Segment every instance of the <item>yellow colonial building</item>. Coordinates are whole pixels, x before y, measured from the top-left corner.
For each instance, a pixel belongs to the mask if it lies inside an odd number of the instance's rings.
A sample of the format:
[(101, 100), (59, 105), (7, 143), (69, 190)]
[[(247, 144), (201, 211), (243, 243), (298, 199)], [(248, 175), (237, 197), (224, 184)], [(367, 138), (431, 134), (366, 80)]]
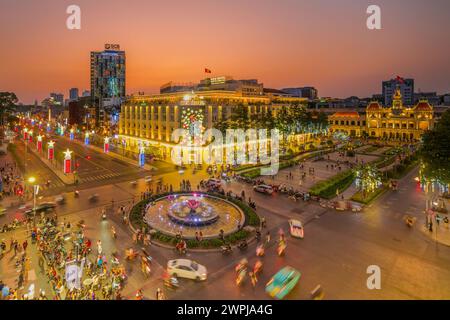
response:
[[(202, 131), (214, 127), (218, 122), (228, 119), (235, 112), (242, 112), (243, 107), (250, 117), (262, 114), (271, 114), (275, 116), (285, 107), (299, 107), (306, 102), (307, 98), (300, 98), (284, 96), (274, 96), (266, 94), (264, 92), (248, 94), (242, 90), (192, 90), (190, 91), (181, 91), (150, 95), (133, 95), (122, 105), (119, 120), (119, 138), (127, 149), (135, 152), (141, 144), (146, 146), (147, 152), (162, 158), (170, 157), (170, 150), (175, 145), (171, 139), (172, 133), (175, 129), (182, 128), (189, 130), (200, 130), (192, 126), (200, 121)], [(202, 132), (194, 132), (196, 136)]]
[(392, 106), (388, 107), (381, 106), (378, 102), (374, 101), (367, 106), (365, 115), (357, 112), (337, 112), (329, 117), (330, 133), (342, 132), (350, 136), (367, 136), (384, 140), (407, 141), (412, 141), (419, 140), (422, 134), (433, 127), (434, 121), (433, 107), (425, 100), (421, 100), (414, 106), (409, 107), (403, 105), (400, 90), (397, 89), (394, 95)]

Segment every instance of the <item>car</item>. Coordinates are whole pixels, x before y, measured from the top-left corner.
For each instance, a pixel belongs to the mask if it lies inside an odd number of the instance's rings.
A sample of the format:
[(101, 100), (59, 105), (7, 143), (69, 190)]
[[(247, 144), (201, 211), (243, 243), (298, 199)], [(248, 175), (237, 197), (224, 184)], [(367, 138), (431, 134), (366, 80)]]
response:
[(207, 270), (205, 266), (201, 265), (194, 261), (187, 259), (175, 259), (173, 260), (169, 260), (167, 264), (167, 269), (168, 273), (172, 276), (185, 278), (189, 279), (193, 279), (199, 281), (203, 281), (207, 279)]
[(152, 181), (152, 176), (146, 176), (144, 179), (146, 183), (151, 183)]
[(89, 195), (88, 199), (90, 202), (94, 202), (98, 200), (99, 196), (98, 194), (94, 194), (90, 196)]
[(209, 187), (220, 187), (221, 185), (221, 180), (212, 178), (207, 180), (206, 185)]
[(55, 198), (55, 203), (62, 204), (64, 204), (66, 200), (66, 197), (64, 195), (60, 195), (56, 197)]
[[(56, 203), (52, 202), (44, 202), (42, 203), (37, 205), (36, 208), (36, 212), (37, 214), (42, 212), (47, 213), (53, 211), (56, 206)], [(32, 208), (30, 209), (25, 211), (25, 214), (28, 215), (33, 215), (34, 209)]]
[(303, 239), (304, 237), (304, 229), (301, 221), (294, 219), (290, 219), (289, 221), (290, 233), (292, 237)]
[(296, 286), (299, 281), (301, 274), (297, 269), (287, 266), (277, 272), (266, 285), (265, 291), (273, 298), (281, 300), (292, 291), (292, 289)]
[(268, 194), (270, 195), (274, 192), (273, 187), (268, 185), (261, 184), (253, 187), (254, 190), (258, 192)]

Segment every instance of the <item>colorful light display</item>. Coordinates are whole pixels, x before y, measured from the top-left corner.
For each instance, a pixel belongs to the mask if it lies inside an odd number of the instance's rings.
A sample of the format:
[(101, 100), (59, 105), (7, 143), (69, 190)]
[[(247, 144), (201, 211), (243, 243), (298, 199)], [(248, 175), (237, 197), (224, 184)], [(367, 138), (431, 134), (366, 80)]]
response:
[(37, 140), (37, 148), (38, 152), (41, 152), (42, 150), (42, 138), (44, 138), (40, 135), (38, 135)]
[(64, 153), (64, 163), (63, 167), (64, 171), (64, 174), (68, 174), (72, 172), (72, 160), (71, 156), (72, 150), (71, 152), (68, 148)]
[(104, 152), (107, 153), (109, 152), (109, 142), (110, 138), (109, 137), (105, 137), (104, 140)]
[(49, 141), (48, 144), (48, 160), (53, 160), (54, 158), (54, 146), (55, 142), (53, 141)]

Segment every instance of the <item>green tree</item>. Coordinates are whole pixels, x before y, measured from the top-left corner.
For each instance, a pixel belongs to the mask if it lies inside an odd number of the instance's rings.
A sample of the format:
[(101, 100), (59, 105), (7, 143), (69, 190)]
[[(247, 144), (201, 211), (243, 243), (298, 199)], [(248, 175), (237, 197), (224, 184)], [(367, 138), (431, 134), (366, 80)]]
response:
[(419, 150), (419, 154), (423, 165), (423, 173), (427, 179), (435, 179), (444, 184), (450, 184), (450, 110), (447, 110), (442, 116), (438, 123), (437, 122), (433, 129), (424, 133), (422, 139), (422, 143)]
[(14, 92), (0, 92), (0, 123), (3, 127), (4, 121), (4, 119), (10, 112), (15, 110), (16, 103), (18, 102), (18, 99)]

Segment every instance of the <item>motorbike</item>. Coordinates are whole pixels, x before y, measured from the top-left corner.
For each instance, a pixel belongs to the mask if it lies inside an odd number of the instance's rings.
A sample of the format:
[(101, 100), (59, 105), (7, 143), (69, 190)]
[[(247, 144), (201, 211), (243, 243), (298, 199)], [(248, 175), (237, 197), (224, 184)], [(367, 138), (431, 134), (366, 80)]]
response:
[(177, 289), (179, 288), (179, 283), (176, 277), (170, 277), (172, 278), (166, 279), (164, 280), (164, 284), (167, 288), (176, 290)]
[(228, 245), (223, 245), (225, 246), (221, 246), (221, 250), (223, 254), (228, 254), (232, 252), (232, 247)]
[(97, 201), (99, 196), (97, 195), (99, 194), (93, 194), (95, 195), (91, 195), (89, 198), (90, 203), (91, 202), (95, 202)]
[(243, 270), (241, 270), (237, 276), (236, 281), (236, 285), (238, 286), (242, 285), (246, 277), (247, 272), (244, 268)]
[(255, 264), (254, 269), (253, 267), (253, 272), (256, 276), (257, 275), (262, 272), (263, 266), (262, 262), (258, 260)]
[(177, 253), (181, 254), (185, 254), (187, 253), (187, 249), (186, 246), (185, 246), (178, 244), (177, 244), (175, 248), (175, 249), (177, 252)]
[(244, 250), (248, 248), (248, 245), (246, 241), (242, 241), (244, 242), (240, 242), (238, 246), (238, 247), (240, 250)]
[(280, 241), (278, 245), (277, 252), (278, 256), (280, 256), (284, 255), (286, 247), (286, 243), (284, 241)]
[(256, 256), (260, 257), (264, 256), (265, 252), (264, 246), (263, 245), (259, 245), (258, 247), (257, 245), (256, 252)]
[(84, 220), (80, 220), (77, 224), (77, 227), (81, 229), (85, 228)]

